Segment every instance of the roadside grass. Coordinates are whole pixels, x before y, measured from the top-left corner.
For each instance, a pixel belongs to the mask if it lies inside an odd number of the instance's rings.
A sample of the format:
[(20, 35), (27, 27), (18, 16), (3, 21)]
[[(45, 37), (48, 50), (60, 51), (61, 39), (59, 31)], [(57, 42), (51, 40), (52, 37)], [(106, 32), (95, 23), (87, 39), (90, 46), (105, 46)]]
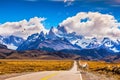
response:
[(73, 61), (69, 60), (0, 60), (0, 75), (7, 74), (15, 73), (30, 72), (46, 71), (50, 71), (57, 70), (57, 71), (62, 70), (69, 70), (73, 65)]
[(109, 63), (102, 61), (79, 61), (78, 66), (79, 64), (79, 68), (81, 68), (80, 65), (82, 63), (87, 63), (88, 65), (88, 67), (86, 68), (83, 69), (90, 72), (92, 72), (102, 74), (104, 74), (108, 77), (112, 77), (116, 80), (120, 80), (120, 63)]

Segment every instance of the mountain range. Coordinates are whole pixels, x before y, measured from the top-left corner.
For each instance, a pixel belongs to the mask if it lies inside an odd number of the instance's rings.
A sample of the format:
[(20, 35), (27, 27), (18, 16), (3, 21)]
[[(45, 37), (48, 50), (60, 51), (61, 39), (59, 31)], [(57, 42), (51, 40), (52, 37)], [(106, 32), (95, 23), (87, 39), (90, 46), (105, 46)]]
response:
[[(57, 51), (52, 52), (40, 50), (33, 50), (19, 51), (8, 49), (7, 46), (0, 44), (0, 59), (42, 59), (43, 61), (43, 59), (47, 60), (45, 59), (50, 60), (50, 59), (54, 60), (52, 59), (57, 60), (69, 59), (72, 60), (70, 59), (75, 60), (80, 60), (78, 59), (83, 60), (99, 60), (111, 62), (120, 62), (120, 53), (116, 55), (112, 55), (112, 56), (110, 55), (106, 57), (99, 59), (97, 55), (95, 55), (98, 53), (94, 50), (89, 50), (91, 51), (87, 50), (83, 50), (81, 51), (82, 53), (81, 55), (69, 53)], [(95, 54), (93, 55), (94, 52), (96, 52), (96, 54)], [(85, 55), (87, 56), (84, 56)]]
[(48, 59), (46, 60), (50, 59), (54, 59), (58, 60), (65, 59), (74, 59), (81, 58), (82, 60), (82, 57), (74, 54), (67, 54), (60, 52), (62, 53), (58, 52), (50, 52), (39, 50), (33, 50), (19, 51), (8, 49), (7, 46), (0, 44), (0, 59), (46, 59), (44, 60)]
[(71, 33), (67, 33), (65, 29), (64, 31), (64, 28), (59, 28), (61, 27), (55, 28), (52, 27), (49, 31), (48, 33), (43, 32), (43, 31), (39, 33), (33, 34), (26, 39), (28, 40), (23, 41), (23, 43), (16, 49), (19, 50), (30, 50), (37, 49), (37, 50), (45, 48), (51, 49), (56, 51), (65, 50), (63, 49), (71, 50), (75, 50), (90, 49), (104, 49), (108, 51), (109, 52), (114, 52), (112, 53), (120, 52), (120, 40), (118, 39), (115, 40), (114, 38), (114, 40), (107, 37), (105, 37), (102, 39), (100, 39), (100, 40), (94, 37), (92, 38), (87, 38), (81, 35), (77, 35), (75, 32)]
[[(12, 35), (13, 36), (6, 37), (0, 36), (0, 43), (6, 45), (9, 49), (9, 46), (14, 46), (14, 50), (15, 49), (18, 51), (29, 51), (40, 50), (54, 53), (55, 52), (63, 53), (68, 54), (68, 53), (73, 54), (79, 55), (84, 58), (87, 59), (100, 60), (104, 58), (104, 60), (108, 60), (107, 57), (110, 56), (114, 56), (118, 55), (117, 58), (119, 58), (120, 50), (120, 40), (118, 39), (112, 39), (108, 37), (103, 37), (103, 39), (97, 39), (96, 37), (90, 38), (86, 38), (86, 37), (82, 35), (78, 35), (74, 32), (70, 33), (67, 33), (66, 29), (64, 27), (58, 26), (57, 28), (51, 27), (51, 28), (48, 33), (41, 31), (40, 33), (36, 33), (31, 35), (25, 40), (23, 38), (14, 36)], [(79, 57), (78, 58), (79, 60)]]

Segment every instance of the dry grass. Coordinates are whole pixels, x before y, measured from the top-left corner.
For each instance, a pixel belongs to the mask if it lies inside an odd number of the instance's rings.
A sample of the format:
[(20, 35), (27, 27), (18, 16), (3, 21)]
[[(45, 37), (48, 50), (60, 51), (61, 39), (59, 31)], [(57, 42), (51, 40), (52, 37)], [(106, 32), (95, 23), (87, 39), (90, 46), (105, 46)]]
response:
[(67, 70), (71, 68), (73, 64), (73, 61), (65, 60), (61, 61), (63, 60), (59, 61), (55, 60), (48, 60), (50, 61), (46, 60), (0, 60), (0, 74), (7, 74), (14, 73), (29, 72), (33, 72), (44, 71), (59, 70)]
[(120, 80), (120, 63), (107, 63), (103, 61), (79, 61), (79, 63), (87, 63), (88, 64), (88, 68), (86, 69), (87, 71), (96, 72), (102, 74), (104, 74), (108, 77), (113, 77), (118, 80)]

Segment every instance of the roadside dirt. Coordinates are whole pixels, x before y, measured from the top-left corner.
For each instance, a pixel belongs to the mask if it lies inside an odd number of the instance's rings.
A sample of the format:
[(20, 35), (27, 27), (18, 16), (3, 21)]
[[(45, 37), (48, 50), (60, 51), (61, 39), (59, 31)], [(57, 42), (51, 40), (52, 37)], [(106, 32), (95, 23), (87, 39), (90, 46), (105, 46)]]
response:
[(101, 74), (103, 75), (94, 73), (84, 71), (80, 71), (82, 75), (83, 80), (115, 80), (115, 79), (111, 77), (106, 77), (108, 76)]
[(5, 80), (7, 78), (18, 76), (28, 74), (31, 72), (25, 72), (23, 73), (14, 73), (10, 74), (0, 75), (0, 80)]

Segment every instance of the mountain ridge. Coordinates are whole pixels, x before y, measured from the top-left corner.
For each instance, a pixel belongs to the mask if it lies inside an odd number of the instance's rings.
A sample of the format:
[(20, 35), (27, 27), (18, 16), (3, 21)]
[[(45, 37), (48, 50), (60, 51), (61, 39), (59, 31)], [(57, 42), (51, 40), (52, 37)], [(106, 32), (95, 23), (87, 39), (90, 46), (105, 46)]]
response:
[(20, 46), (24, 41), (24, 39), (23, 38), (12, 35), (6, 36), (1, 36), (0, 34), (0, 44), (6, 45), (9, 49), (12, 49), (16, 50), (18, 46)]
[[(39, 50), (33, 50), (19, 51), (11, 50), (7, 48), (7, 46), (0, 44), (0, 59), (34, 59), (49, 60), (61, 60), (65, 59), (69, 60), (67, 59), (72, 60), (96, 60), (96, 61), (100, 60), (110, 62), (120, 62), (120, 53), (116, 53), (116, 55), (112, 55), (114, 54), (108, 56), (109, 53), (108, 52), (104, 53), (103, 52), (105, 52), (106, 51), (100, 52), (99, 53), (95, 50), (83, 50), (82, 49), (81, 54), (79, 50), (77, 51), (73, 51), (73, 52), (65, 50), (57, 51), (47, 51), (43, 49)], [(93, 52), (96, 52), (96, 54), (91, 53)], [(75, 53), (77, 54), (72, 54)], [(103, 54), (101, 54), (102, 52)]]
[[(117, 40), (113, 40), (107, 37), (105, 37), (101, 40), (99, 40), (96, 38), (95, 37), (91, 38), (85, 38), (85, 37), (81, 35), (77, 35), (75, 32), (69, 33), (65, 32), (67, 31), (63, 29), (65, 28), (60, 28), (60, 26), (59, 26), (56, 28), (52, 27), (47, 34), (44, 34), (43, 30), (40, 34), (36, 33), (38, 35), (36, 36), (33, 35), (36, 35), (34, 34), (28, 37), (28, 39), (16, 49), (19, 50), (26, 50), (24, 49), (22, 49), (23, 44), (25, 48), (26, 46), (30, 45), (28, 46), (33, 46), (35, 45), (35, 47), (29, 48), (32, 49), (38, 49), (38, 50), (43, 47), (53, 48), (54, 50), (58, 51), (64, 49), (72, 49), (70, 50), (74, 49), (73, 50), (90, 49), (103, 48), (109, 51), (115, 53), (113, 52), (117, 53), (115, 52), (120, 52), (120, 42), (117, 38)], [(33, 37), (31, 38), (29, 37), (33, 36), (34, 36), (34, 37), (33, 39)], [(29, 44), (25, 44), (26, 41)], [(64, 48), (59, 48), (60, 46)], [(32, 43), (36, 43), (34, 44), (33, 45), (32, 44)], [(36, 46), (35, 44), (38, 43), (37, 44)], [(68, 44), (70, 45), (65, 45)], [(27, 50), (27, 48), (25, 49)]]
[[(48, 33), (46, 33), (43, 31), (39, 32), (41, 33), (36, 33), (31, 35), (25, 40), (24, 41), (22, 40), (17, 49), (17, 52), (21, 52), (22, 51), (26, 53), (26, 51), (30, 52), (31, 51), (44, 51), (52, 53), (63, 53), (67, 55), (67, 54), (70, 55), (68, 54), (78, 55), (82, 57), (84, 58), (82, 59), (95, 60), (108, 60), (107, 57), (108, 56), (116, 56), (116, 58), (120, 57), (116, 55), (119, 55), (120, 53), (120, 40), (118, 39), (114, 40), (116, 39), (111, 39), (108, 37), (102, 37), (104, 38), (100, 40), (95, 37), (91, 38), (86, 38), (86, 37), (81, 35), (77, 35), (75, 32), (69, 33), (66, 32), (65, 28), (58, 26), (57, 28), (51, 27), (51, 28)], [(78, 57), (77, 59), (79, 59)]]

